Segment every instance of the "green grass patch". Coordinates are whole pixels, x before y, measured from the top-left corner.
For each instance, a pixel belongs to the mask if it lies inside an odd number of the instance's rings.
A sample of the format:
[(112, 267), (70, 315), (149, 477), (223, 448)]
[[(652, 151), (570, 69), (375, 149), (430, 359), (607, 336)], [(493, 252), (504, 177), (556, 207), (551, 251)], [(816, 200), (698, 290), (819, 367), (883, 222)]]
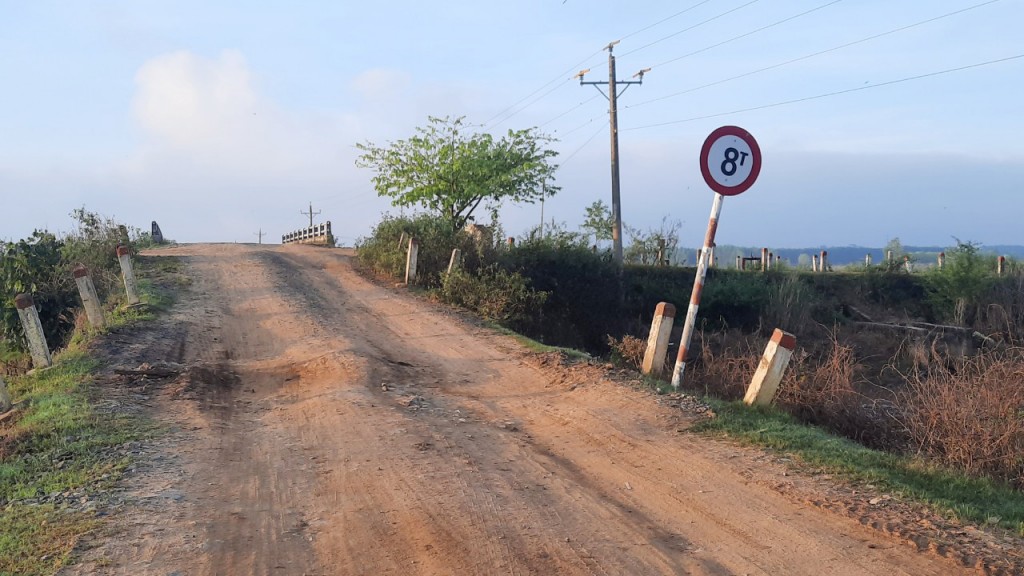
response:
[(504, 335), (510, 336), (522, 345), (531, 351), (541, 353), (559, 352), (575, 360), (580, 360), (584, 361), (593, 359), (588, 353), (573, 349), (547, 345), (532, 339), (500, 325), (492, 322), (484, 322), (488, 327)]
[(984, 524), (994, 524), (1013, 530), (1024, 537), (1024, 494), (1003, 483), (985, 478), (972, 478), (915, 458), (887, 453), (866, 448), (850, 440), (832, 435), (819, 428), (799, 423), (793, 418), (773, 408), (752, 408), (740, 403), (708, 399), (717, 414), (716, 418), (698, 424), (692, 429), (698, 432), (735, 439), (743, 443), (770, 448), (793, 456), (813, 468), (857, 482), (866, 483), (912, 500), (928, 504), (961, 519)]
[(67, 348), (56, 355), (53, 367), (10, 379), (8, 383), (13, 400), (25, 406), (14, 419), (0, 426), (0, 575), (51, 575), (66, 564), (79, 537), (101, 524), (92, 513), (67, 505), (67, 501), (83, 497), (91, 499), (113, 486), (130, 463), (122, 447), (127, 443), (153, 434), (153, 425), (136, 417), (96, 412), (91, 402), (91, 387), (100, 363), (88, 355), (88, 342), (99, 334), (119, 330), (150, 319), (173, 302), (175, 276), (180, 274), (180, 264), (173, 258), (143, 258), (140, 267), (140, 296), (145, 306), (109, 310), (105, 329), (81, 331), (75, 334)]

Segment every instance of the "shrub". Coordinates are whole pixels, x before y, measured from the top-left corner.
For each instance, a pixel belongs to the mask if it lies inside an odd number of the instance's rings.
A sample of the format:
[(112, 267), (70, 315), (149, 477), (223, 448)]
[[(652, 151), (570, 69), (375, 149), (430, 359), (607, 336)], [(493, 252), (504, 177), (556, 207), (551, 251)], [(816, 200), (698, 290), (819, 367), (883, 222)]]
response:
[(975, 475), (987, 475), (1008, 481), (1024, 489), (1024, 348), (998, 352), (989, 352), (975, 357), (962, 359), (951, 370), (934, 370), (927, 374), (907, 375), (907, 386), (900, 394), (901, 403), (905, 408), (903, 423), (917, 450), (946, 464)]
[(638, 370), (642, 368), (643, 359), (646, 352), (647, 344), (646, 340), (630, 335), (625, 335), (620, 340), (609, 335), (607, 338), (607, 342), (610, 349), (613, 362), (622, 366)]
[(475, 273), (462, 269), (458, 269), (443, 277), (440, 293), (441, 297), (447, 302), (473, 311), (488, 319), (510, 327), (517, 327), (536, 323), (540, 321), (539, 313), (548, 295), (530, 288), (529, 281), (520, 274), (504, 270), (494, 265), (482, 269)]
[(64, 339), (73, 327), (74, 322), (71, 309), (77, 305), (77, 292), (68, 268), (60, 255), (65, 244), (50, 233), (37, 230), (28, 238), (15, 242), (6, 242), (0, 245), (2, 256), (0, 263), (0, 285), (4, 304), (0, 312), (0, 337), (6, 342), (5, 347), (20, 351), (27, 350), (19, 317), (14, 304), (14, 296), (19, 293), (31, 293), (39, 310), (41, 324), (52, 348), (63, 343)]
[(963, 325), (971, 325), (978, 316), (982, 305), (982, 296), (989, 291), (993, 282), (994, 258), (982, 256), (977, 245), (958, 241), (956, 248), (947, 253), (946, 264), (940, 269), (936, 269), (927, 276), (927, 286), (930, 298), (944, 319)]

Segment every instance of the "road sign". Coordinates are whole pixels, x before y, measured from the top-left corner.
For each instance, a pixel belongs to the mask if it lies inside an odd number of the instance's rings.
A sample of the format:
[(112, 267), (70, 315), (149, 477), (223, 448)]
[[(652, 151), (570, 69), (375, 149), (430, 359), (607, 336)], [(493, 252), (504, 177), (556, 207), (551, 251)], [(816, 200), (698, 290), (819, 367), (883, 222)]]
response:
[(761, 155), (759, 147), (753, 136), (743, 129), (735, 126), (724, 126), (713, 131), (704, 142), (700, 155), (700, 165), (702, 174), (709, 187), (716, 192), (725, 196), (737, 195), (747, 190), (757, 178), (761, 167)]

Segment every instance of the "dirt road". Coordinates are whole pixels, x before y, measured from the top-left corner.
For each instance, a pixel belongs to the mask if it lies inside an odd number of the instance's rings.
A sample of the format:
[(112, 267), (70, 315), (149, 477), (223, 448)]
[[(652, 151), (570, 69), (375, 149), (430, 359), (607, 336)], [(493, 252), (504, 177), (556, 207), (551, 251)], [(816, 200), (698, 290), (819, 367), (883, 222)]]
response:
[(125, 349), (126, 358), (174, 361), (190, 367), (181, 378), (152, 393), (155, 417), (171, 425), (173, 432), (143, 451), (151, 463), (128, 481), (137, 506), (124, 514), (123, 531), (87, 553), (73, 573), (213, 575), (444, 574), (945, 575), (963, 572), (950, 561), (916, 551), (854, 521), (806, 506), (765, 486), (782, 468), (752, 459), (749, 453), (680, 432), (688, 423), (684, 412), (657, 403), (651, 394), (601, 379), (597, 367), (563, 367), (555, 358), (526, 353), (509, 338), (466, 324), (440, 308), (364, 280), (352, 270), (348, 256), (339, 250), (197, 244), (157, 252), (184, 257), (193, 283), (162, 327)]

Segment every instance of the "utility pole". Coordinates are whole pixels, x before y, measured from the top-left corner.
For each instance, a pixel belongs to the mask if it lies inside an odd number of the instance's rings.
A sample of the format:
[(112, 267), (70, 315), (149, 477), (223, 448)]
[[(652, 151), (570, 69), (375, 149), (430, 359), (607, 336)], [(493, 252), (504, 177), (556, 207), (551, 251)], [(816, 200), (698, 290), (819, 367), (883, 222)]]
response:
[(321, 214), (321, 211), (314, 212), (313, 209), (312, 204), (310, 203), (308, 212), (300, 211), (300, 214), (309, 216), (310, 221), (309, 225), (311, 229), (313, 226), (313, 216)]
[(261, 228), (260, 228), (258, 233), (254, 233), (259, 236), (259, 244), (262, 244), (262, 237), (266, 234), (264, 233), (263, 233)]
[[(642, 69), (632, 77), (638, 80), (621, 81), (617, 80), (613, 48), (620, 41), (613, 41), (607, 47), (609, 62), (609, 78), (607, 84), (608, 94), (603, 93), (601, 87), (605, 82), (591, 81), (584, 81), (584, 76), (590, 69), (582, 70), (576, 75), (580, 80), (580, 85), (593, 85), (609, 102), (611, 153), (612, 212), (613, 220), (613, 253), (616, 263), (621, 267), (623, 261), (622, 228), (618, 150), (617, 109), (617, 99), (632, 84), (642, 84), (643, 76), (650, 68)], [(620, 94), (617, 87), (621, 85), (625, 87)]]

